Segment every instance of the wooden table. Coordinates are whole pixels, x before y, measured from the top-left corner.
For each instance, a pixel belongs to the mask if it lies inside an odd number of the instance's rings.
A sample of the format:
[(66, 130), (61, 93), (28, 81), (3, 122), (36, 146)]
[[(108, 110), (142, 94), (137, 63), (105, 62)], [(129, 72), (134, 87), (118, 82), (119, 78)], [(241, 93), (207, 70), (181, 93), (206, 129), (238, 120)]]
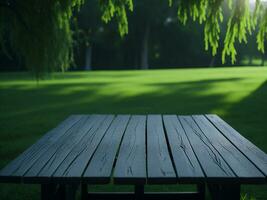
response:
[[(74, 199), (76, 186), (81, 186), (82, 199), (179, 199), (205, 199), (205, 186), (208, 186), (213, 199), (240, 200), (240, 184), (267, 184), (267, 155), (240, 134), (229, 125), (216, 115), (199, 115), (187, 116), (165, 115), (74, 115), (68, 118), (34, 144), (0, 171), (0, 182), (22, 183), (41, 184), (41, 199)], [(144, 193), (144, 184), (197, 184), (197, 192), (185, 193)], [(135, 193), (88, 193), (87, 188), (88, 184), (106, 184), (112, 182), (116, 184), (135, 185)]]

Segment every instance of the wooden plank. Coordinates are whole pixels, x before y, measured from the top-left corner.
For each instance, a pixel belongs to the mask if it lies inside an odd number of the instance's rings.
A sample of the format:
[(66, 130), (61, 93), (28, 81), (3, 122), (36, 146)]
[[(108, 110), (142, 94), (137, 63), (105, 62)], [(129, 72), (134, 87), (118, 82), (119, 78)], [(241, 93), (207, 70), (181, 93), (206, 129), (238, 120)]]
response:
[(122, 141), (115, 168), (114, 173), (114, 183), (135, 184), (145, 184), (146, 180), (146, 122), (146, 116), (140, 115), (133, 115), (128, 125)]
[(66, 138), (62, 138), (62, 140), (50, 147), (46, 154), (39, 159), (36, 163), (24, 176), (25, 181), (33, 180), (34, 181), (45, 181), (50, 179), (52, 175), (61, 163), (77, 144), (83, 140), (86, 135), (91, 131), (97, 130), (101, 125), (107, 116), (103, 115), (93, 115), (82, 121), (76, 128), (71, 130), (73, 132)]
[(87, 116), (82, 119), (74, 126), (68, 131), (68, 134), (64, 135), (59, 141), (55, 143), (47, 150), (45, 154), (40, 157), (37, 161), (27, 172), (23, 177), (23, 181), (27, 182), (38, 181), (38, 178), (39, 179), (37, 175), (41, 172), (42, 169), (44, 169), (44, 173), (47, 169), (49, 171), (46, 173), (51, 173), (51, 171), (55, 172), (54, 171), (60, 162), (61, 161), (65, 158), (65, 153), (81, 140), (84, 135), (89, 131), (98, 120), (97, 116), (93, 115), (89, 115)]
[(206, 116), (221, 133), (235, 146), (252, 162), (264, 173), (267, 178), (267, 154), (261, 150), (256, 146), (240, 134), (233, 128), (223, 120), (219, 117), (216, 115), (206, 115)]
[(163, 118), (164, 124), (166, 131), (166, 133), (172, 154), (177, 174), (179, 182), (183, 182), (184, 183), (188, 182), (192, 183), (193, 181), (196, 182), (203, 181), (205, 177), (203, 173), (200, 165), (186, 136), (185, 132), (182, 127), (181, 124), (176, 115), (164, 115)]
[(7, 165), (4, 169), (0, 171), (0, 180), (3, 181), (21, 181), (21, 178), (26, 172), (51, 146), (52, 145), (56, 142), (74, 126), (85, 116), (81, 115), (72, 115), (62, 122), (56, 127), (50, 131), (42, 137), (34, 144), (26, 150), (19, 156)]
[(148, 115), (147, 122), (147, 176), (148, 174), (147, 181), (149, 183), (175, 183), (177, 180), (176, 174), (172, 164), (171, 158), (168, 149), (164, 132), (162, 119), (161, 115)]
[(247, 183), (251, 183), (255, 182), (256, 183), (257, 181), (261, 182), (265, 180), (265, 176), (256, 168), (254, 164), (250, 162), (247, 158), (220, 133), (210, 122), (205, 116), (201, 115), (194, 115), (193, 118), (199, 127), (207, 138), (211, 145), (214, 146), (223, 158), (238, 177), (239, 181), (243, 181)]
[(115, 157), (119, 147), (123, 135), (130, 117), (130, 115), (118, 115), (108, 130), (103, 139), (99, 145), (83, 175), (83, 182), (86, 183), (109, 183), (110, 181), (110, 177), (112, 173), (112, 168), (114, 165)]
[(65, 183), (68, 182), (80, 182), (81, 180), (82, 175), (92, 156), (103, 137), (110, 126), (112, 126), (112, 122), (114, 118), (113, 114), (108, 116), (98, 128), (90, 130), (86, 135), (75, 147), (68, 155), (64, 160), (59, 166), (53, 175), (53, 180), (56, 181), (61, 181)]
[(235, 179), (236, 177), (232, 170), (231, 169), (218, 152), (212, 145), (211, 141), (207, 139), (205, 135), (203, 133), (199, 128), (193, 119), (189, 116), (180, 116), (178, 117), (186, 134), (191, 146), (192, 147), (199, 162), (200, 163), (208, 181), (219, 181), (217, 182), (224, 181), (231, 181)]

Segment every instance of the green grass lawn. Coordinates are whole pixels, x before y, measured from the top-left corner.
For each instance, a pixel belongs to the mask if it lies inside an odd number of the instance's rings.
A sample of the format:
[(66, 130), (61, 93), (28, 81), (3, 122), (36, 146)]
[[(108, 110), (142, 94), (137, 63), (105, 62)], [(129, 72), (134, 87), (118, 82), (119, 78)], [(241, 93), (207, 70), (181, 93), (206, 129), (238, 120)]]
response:
[[(159, 113), (192, 114), (215, 113), (219, 115), (245, 136), (267, 153), (267, 68), (245, 67), (247, 68), (221, 68), (137, 71), (111, 71), (87, 72), (57, 73), (37, 83), (30, 75), (23, 73), (0, 73), (0, 168), (17, 156), (50, 129), (71, 114), (87, 113), (130, 113), (134, 114)], [(0, 199), (39, 199), (39, 187), (23, 185), (0, 184)], [(246, 199), (267, 199), (267, 186), (243, 186), (242, 191)], [(163, 190), (176, 190), (175, 186), (164, 186)], [(151, 190), (160, 190), (159, 186), (147, 188)], [(112, 186), (108, 185), (104, 189), (113, 190)], [(122, 187), (115, 187), (119, 190), (130, 189)], [(97, 191), (104, 188), (92, 187)], [(186, 189), (182, 185), (177, 190)]]

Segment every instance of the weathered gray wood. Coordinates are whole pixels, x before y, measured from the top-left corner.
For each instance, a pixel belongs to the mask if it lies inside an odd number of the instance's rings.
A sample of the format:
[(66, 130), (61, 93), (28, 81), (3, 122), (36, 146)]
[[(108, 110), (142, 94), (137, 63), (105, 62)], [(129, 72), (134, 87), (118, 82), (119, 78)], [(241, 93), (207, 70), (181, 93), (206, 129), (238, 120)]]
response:
[(161, 115), (148, 115), (147, 120), (147, 177), (147, 182), (150, 183), (175, 183), (177, 180), (176, 174), (172, 164), (171, 158), (169, 153), (163, 128), (162, 118)]
[(130, 117), (130, 115), (118, 115), (115, 119), (105, 135), (103, 139), (99, 145), (83, 175), (83, 183), (106, 183), (110, 182), (112, 170), (112, 168), (114, 164), (116, 154), (118, 151), (119, 146), (123, 135)]
[[(74, 135), (70, 136), (70, 140), (67, 140), (63, 145), (59, 147), (42, 169), (38, 174), (39, 175), (34, 175), (38, 181), (48, 181), (51, 177), (55, 170), (59, 168), (61, 170), (63, 170), (61, 166), (59, 167), (64, 160), (64, 162), (66, 161), (66, 157), (70, 155), (73, 155), (73, 152), (75, 152), (75, 148), (80, 148), (82, 143), (89, 137), (95, 136), (96, 131), (100, 129), (107, 117), (109, 122), (111, 122), (110, 117), (109, 117), (105, 115), (92, 115), (79, 130), (76, 131)], [(31, 171), (32, 170), (30, 170), (26, 175)]]
[(219, 153), (212, 145), (211, 141), (206, 138), (206, 137), (194, 121), (191, 116), (180, 116), (178, 117), (185, 131), (191, 145), (200, 163), (208, 181), (231, 181), (235, 179), (236, 177), (235, 175), (228, 165)]
[(61, 163), (77, 144), (91, 131), (95, 131), (100, 127), (107, 116), (103, 115), (93, 115), (85, 119), (80, 121), (79, 125), (75, 129), (71, 129), (72, 133), (66, 138), (62, 138), (61, 142), (56, 143), (47, 151), (45, 155), (40, 158), (36, 163), (24, 176), (24, 181), (32, 179), (40, 181), (45, 181), (50, 179), (52, 175)]
[(34, 163), (56, 142), (61, 139), (62, 136), (67, 133), (69, 129), (70, 129), (82, 119), (86, 116), (80, 115), (72, 115), (65, 120), (61, 123), (55, 128), (50, 131), (41, 138), (34, 144), (26, 150), (19, 156), (7, 165), (4, 169), (0, 171), (0, 180), (3, 181), (21, 181), (21, 178)]
[(120, 115), (115, 118), (113, 115), (78, 115), (70, 117), (48, 133), (3, 169), (0, 173), (0, 182), (15, 182), (20, 181), (46, 184), (55, 183), (71, 184), (82, 183), (107, 183), (111, 180), (112, 172), (114, 167), (114, 183), (142, 185), (146, 183), (174, 183), (178, 181), (184, 183), (200, 183), (204, 180), (210, 183), (215, 183), (224, 186), (229, 183), (265, 183), (267, 170), (267, 155), (246, 139), (220, 118), (214, 115), (177, 116), (173, 115), (158, 115), (138, 116)]
[(105, 119), (97, 129), (91, 129), (86, 135), (73, 149), (59, 166), (53, 175), (53, 181), (74, 182), (79, 182), (81, 181), (81, 177), (92, 156), (104, 135), (111, 124), (112, 120), (114, 119), (114, 115), (108, 115)]
[(207, 118), (212, 122), (214, 126), (216, 126), (225, 137), (235, 146), (250, 160), (267, 176), (267, 154), (265, 153), (252, 143), (240, 134), (233, 128), (219, 117), (216, 115), (206, 115)]
[(118, 156), (117, 161), (114, 172), (114, 183), (143, 184), (146, 182), (146, 124), (146, 116), (138, 115), (133, 115), (128, 125), (122, 141), (122, 142)]
[(164, 115), (163, 117), (165, 129), (166, 129), (166, 133), (172, 154), (179, 182), (191, 182), (203, 181), (205, 177), (203, 173), (200, 165), (194, 153), (192, 148), (189, 143), (188, 139), (181, 125), (181, 124), (176, 115)]
[(258, 181), (265, 181), (265, 177), (246, 157), (215, 128), (205, 116), (201, 115), (194, 115), (193, 118), (198, 125), (199, 127), (207, 138), (207, 139), (210, 143), (216, 149), (231, 168), (241, 181), (248, 183), (251, 181), (253, 182)]

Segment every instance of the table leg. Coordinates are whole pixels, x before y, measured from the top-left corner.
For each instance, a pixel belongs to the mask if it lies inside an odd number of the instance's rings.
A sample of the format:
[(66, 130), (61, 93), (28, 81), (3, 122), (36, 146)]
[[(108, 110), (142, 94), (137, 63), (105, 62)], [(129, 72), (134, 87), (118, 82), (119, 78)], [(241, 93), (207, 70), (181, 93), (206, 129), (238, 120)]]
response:
[(66, 198), (66, 189), (65, 185), (59, 185), (57, 190), (56, 197), (57, 200), (65, 200)]
[(53, 200), (55, 196), (56, 190), (56, 185), (51, 183), (47, 184), (42, 184), (41, 187), (41, 200)]
[(88, 198), (88, 189), (87, 184), (82, 184), (81, 187), (81, 199), (83, 200), (87, 200)]
[(77, 184), (68, 184), (64, 186), (66, 187), (65, 197), (65, 200), (75, 200), (77, 190), (78, 186)]
[(240, 200), (240, 184), (208, 184), (208, 186), (211, 196), (213, 200), (226, 200), (224, 199), (231, 200)]
[(135, 200), (143, 200), (144, 198), (144, 185), (135, 185)]
[(70, 184), (58, 185), (50, 183), (51, 184), (42, 184), (41, 187), (41, 200), (75, 200), (76, 194), (76, 193), (78, 186), (77, 184)]
[(205, 200), (205, 184), (204, 183), (202, 184), (198, 184), (197, 187), (197, 191), (199, 196), (199, 200)]

